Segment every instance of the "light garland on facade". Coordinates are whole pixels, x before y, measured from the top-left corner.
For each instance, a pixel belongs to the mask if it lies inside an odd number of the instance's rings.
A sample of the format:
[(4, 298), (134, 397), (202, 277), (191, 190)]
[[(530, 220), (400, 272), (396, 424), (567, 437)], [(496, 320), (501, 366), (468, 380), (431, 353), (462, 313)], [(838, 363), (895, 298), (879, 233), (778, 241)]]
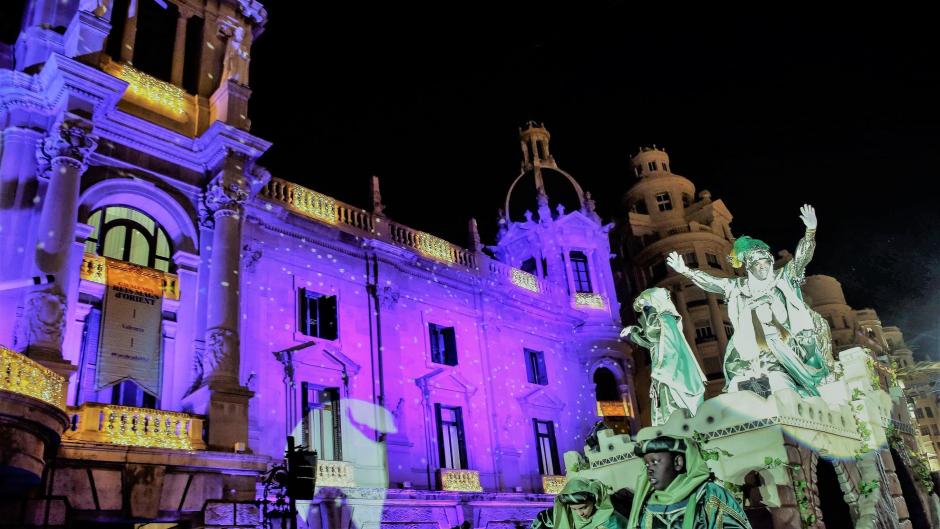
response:
[(194, 446), (189, 431), (195, 426), (193, 417), (185, 413), (120, 406), (104, 406), (103, 411), (103, 420), (102, 430), (104, 441), (116, 445), (193, 450)]
[(0, 345), (0, 390), (3, 390), (35, 398), (64, 410), (65, 406), (65, 391), (66, 383), (63, 377), (23, 355)]
[(482, 492), (483, 489), (479, 479), (479, 472), (474, 470), (456, 469), (440, 469), (440, 477), (443, 491), (469, 492)]
[[(87, 253), (83, 255), (83, 260), (80, 271), (80, 279), (104, 285), (108, 285), (108, 268), (110, 259), (102, 256)], [(122, 267), (127, 268), (140, 268), (142, 273), (152, 274), (156, 273), (161, 275), (163, 297), (166, 299), (176, 300), (180, 300), (179, 281), (179, 277), (176, 275), (124, 262), (120, 262)]]
[(333, 225), (337, 223), (338, 211), (336, 200), (328, 196), (295, 184), (289, 184), (288, 201), (289, 205), (296, 211), (311, 218)]
[(440, 261), (450, 263), (456, 263), (456, 259), (453, 245), (447, 241), (426, 233), (421, 232), (417, 232), (417, 248), (422, 254)]
[(511, 282), (518, 287), (538, 293), (540, 290), (535, 276), (534, 275), (512, 267), (511, 272)]
[(133, 95), (161, 108), (168, 110), (178, 117), (185, 116), (185, 99), (187, 95), (183, 89), (170, 83), (162, 81), (140, 71), (127, 64), (122, 64), (117, 76), (121, 79), (129, 83), (128, 91)]
[(567, 476), (543, 475), (542, 478), (543, 493), (548, 494), (557, 495), (562, 491), (567, 481)]
[(600, 294), (592, 293), (579, 292), (575, 294), (575, 303), (577, 307), (603, 310), (607, 308), (604, 299)]

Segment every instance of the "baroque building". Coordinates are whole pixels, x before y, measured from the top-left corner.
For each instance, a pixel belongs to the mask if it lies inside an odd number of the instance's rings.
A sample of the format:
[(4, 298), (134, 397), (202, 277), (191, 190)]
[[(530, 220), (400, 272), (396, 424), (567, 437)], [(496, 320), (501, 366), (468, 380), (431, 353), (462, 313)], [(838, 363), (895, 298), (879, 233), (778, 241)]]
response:
[[(629, 346), (619, 341), (620, 319), (609, 260), (608, 226), (602, 225), (589, 195), (550, 156), (548, 131), (532, 122), (521, 129), (523, 167), (507, 198), (507, 205), (518, 189), (536, 189), (536, 203), (513, 202), (536, 211), (517, 218), (501, 214), (499, 240), (484, 247), (471, 220), (469, 249), (395, 222), (385, 215), (376, 179), (372, 209), (356, 207), (270, 174), (257, 160), (271, 144), (250, 132), (248, 64), (253, 40), (262, 37), (268, 13), (257, 0), (167, 0), (59, 1), (29, 0), (17, 40), (0, 48), (0, 283), (0, 305), (7, 317), (0, 319), (0, 433), (0, 480), (3, 484), (0, 525), (84, 527), (159, 521), (184, 527), (261, 525), (262, 476), (283, 458), (288, 438), (318, 453), (316, 498), (299, 506), (302, 526), (327, 528), (389, 521), (482, 527), (525, 523), (548, 504), (565, 471), (559, 454), (579, 447), (601, 414), (624, 433), (632, 430), (635, 405)], [(563, 174), (578, 200), (567, 207), (550, 201), (543, 174)], [(54, 278), (51, 284), (12, 286), (34, 276)]]

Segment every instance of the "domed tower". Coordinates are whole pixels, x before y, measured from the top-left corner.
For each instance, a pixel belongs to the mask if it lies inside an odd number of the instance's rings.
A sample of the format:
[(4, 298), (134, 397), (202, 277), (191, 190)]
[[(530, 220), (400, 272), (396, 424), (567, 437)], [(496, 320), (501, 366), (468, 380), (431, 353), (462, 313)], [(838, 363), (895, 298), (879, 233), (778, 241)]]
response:
[[(702, 291), (667, 267), (665, 259), (671, 251), (678, 251), (690, 267), (703, 269), (714, 275), (731, 276), (735, 273), (725, 257), (730, 254), (733, 238), (730, 228), (732, 216), (721, 200), (712, 200), (709, 191), (701, 191), (696, 199), (694, 184), (688, 179), (673, 172), (669, 156), (665, 150), (655, 147), (642, 147), (631, 160), (634, 177), (638, 180), (626, 192), (623, 200), (628, 214), (613, 236), (619, 258), (619, 291), (624, 320), (635, 320), (631, 306), (633, 298), (645, 289), (658, 286), (670, 289), (677, 307), (683, 317), (683, 330), (709, 380), (706, 397), (716, 395), (723, 387), (723, 355), (732, 330), (726, 307), (719, 296)], [(642, 386), (637, 394), (643, 395)]]
[[(562, 337), (566, 348), (586, 367), (594, 383), (600, 412), (614, 429), (628, 432), (635, 408), (629, 345), (619, 340), (619, 311), (610, 264), (609, 226), (603, 225), (589, 193), (584, 191), (576, 179), (559, 167), (549, 149), (550, 134), (543, 124), (529, 122), (519, 130), (522, 155), (521, 171), (509, 188), (499, 220), (500, 225), (497, 244), (490, 247), (498, 261), (536, 276), (551, 285), (553, 309), (563, 311), (579, 322), (572, 335)], [(608, 412), (612, 409), (619, 410), (619, 416)], [(614, 404), (605, 409), (600, 403)]]
[(855, 310), (847, 304), (840, 282), (833, 277), (825, 275), (813, 275), (807, 277), (801, 290), (812, 308), (827, 320), (831, 328), (834, 353), (856, 345), (854, 333), (857, 325)]

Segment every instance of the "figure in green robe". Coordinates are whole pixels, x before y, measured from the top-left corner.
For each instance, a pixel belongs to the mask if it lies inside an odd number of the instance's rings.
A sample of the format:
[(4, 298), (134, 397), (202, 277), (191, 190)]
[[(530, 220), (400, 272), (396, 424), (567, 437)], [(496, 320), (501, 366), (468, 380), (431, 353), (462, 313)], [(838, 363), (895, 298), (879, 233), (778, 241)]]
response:
[(633, 309), (639, 313), (637, 326), (627, 326), (620, 335), (649, 350), (651, 361), (651, 382), (650, 389), (652, 420), (653, 426), (663, 424), (674, 411), (681, 408), (689, 411), (690, 416), (694, 416), (703, 400), (706, 378), (682, 332), (681, 317), (671, 300), (668, 290), (661, 288), (650, 288), (641, 293), (634, 302)]
[(692, 439), (666, 436), (640, 442), (635, 447), (637, 455), (643, 458), (646, 466), (646, 472), (639, 475), (628, 525), (630, 529), (750, 529), (750, 524), (742, 508), (730, 492), (715, 482), (701, 454), (698, 446)]
[[(569, 480), (561, 492), (556, 496), (551, 519), (553, 529), (627, 529), (627, 519), (614, 510), (606, 485), (599, 481), (590, 479), (576, 478)], [(542, 527), (548, 526), (545, 521), (537, 518), (536, 522)]]
[(730, 259), (733, 267), (746, 269), (746, 277), (717, 277), (703, 271), (688, 268), (677, 251), (667, 257), (668, 265), (707, 292), (721, 294), (727, 302), (728, 316), (734, 328), (725, 353), (724, 364), (727, 391), (741, 391), (741, 383), (765, 377), (771, 391), (789, 387), (804, 396), (819, 396), (816, 386), (830, 373), (832, 362), (830, 335), (825, 321), (804, 302), (800, 287), (803, 281), (806, 267), (813, 255), (817, 222), (815, 211), (809, 204), (801, 207), (801, 217), (806, 227), (805, 235), (798, 245), (793, 259), (777, 270), (773, 269), (774, 260), (767, 245), (759, 240), (744, 236), (735, 241)]

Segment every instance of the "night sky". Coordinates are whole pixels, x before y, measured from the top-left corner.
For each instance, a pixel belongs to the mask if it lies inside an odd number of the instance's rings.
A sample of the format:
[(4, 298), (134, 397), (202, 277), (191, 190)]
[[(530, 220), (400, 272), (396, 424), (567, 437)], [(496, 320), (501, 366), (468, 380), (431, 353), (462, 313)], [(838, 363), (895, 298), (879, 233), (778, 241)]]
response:
[[(529, 119), (544, 122), (552, 134), (551, 150), (557, 162), (595, 196), (601, 217), (608, 222), (623, 214), (620, 197), (635, 182), (628, 159), (641, 146), (655, 144), (669, 151), (673, 170), (724, 201), (734, 216), (733, 234), (758, 236), (775, 250), (793, 249), (802, 232), (798, 206), (807, 201), (816, 206), (820, 222), (817, 251), (808, 271), (838, 277), (853, 308), (875, 307), (885, 325), (899, 325), (916, 354), (940, 359), (940, 222), (935, 185), (940, 158), (940, 64), (933, 16), (884, 10), (825, 17), (814, 11), (751, 17), (710, 9), (692, 13), (677, 9), (643, 12), (630, 3), (610, 0), (557, 6), (548, 2), (447, 4), (447, 9), (396, 2), (380, 7), (356, 2), (297, 2), (266, 0), (270, 21), (252, 51), (252, 132), (275, 143), (261, 161), (275, 175), (368, 209), (370, 175), (380, 175), (386, 213), (397, 221), (467, 246), (467, 219), (477, 217), (485, 243), (493, 243), (496, 213), (521, 163), (517, 129)], [(0, 17), (0, 31), (9, 43), (15, 38), (15, 17)], [(548, 194), (556, 200), (567, 192), (548, 181)], [(527, 206), (523, 197), (514, 202), (514, 218)]]
[(842, 282), (850, 306), (875, 308), (885, 325), (899, 325), (917, 355), (938, 357), (940, 311), (940, 238), (935, 190), (938, 162), (940, 71), (933, 31), (912, 17), (892, 21), (881, 13), (865, 19), (717, 18), (725, 21), (717, 25), (693, 14), (683, 21), (668, 13), (641, 13), (623, 2), (602, 2), (575, 12), (527, 2), (514, 9), (440, 12), (397, 4), (383, 13), (359, 4), (331, 11), (268, 1), (269, 24), (252, 51), (252, 132), (275, 143), (263, 160), (273, 174), (368, 209), (370, 175), (380, 175), (386, 213), (395, 220), (465, 246), (467, 218), (477, 217), (485, 243), (493, 243), (496, 213), (521, 163), (517, 128), (529, 119), (544, 122), (552, 135), (551, 148), (557, 162), (594, 194), (605, 222), (621, 214), (620, 197), (635, 182), (628, 159), (642, 145), (665, 146), (675, 171), (724, 201), (734, 216), (733, 234), (759, 236), (775, 250), (794, 248), (803, 231), (798, 206), (807, 201), (818, 208), (818, 248), (807, 272), (833, 275)]

